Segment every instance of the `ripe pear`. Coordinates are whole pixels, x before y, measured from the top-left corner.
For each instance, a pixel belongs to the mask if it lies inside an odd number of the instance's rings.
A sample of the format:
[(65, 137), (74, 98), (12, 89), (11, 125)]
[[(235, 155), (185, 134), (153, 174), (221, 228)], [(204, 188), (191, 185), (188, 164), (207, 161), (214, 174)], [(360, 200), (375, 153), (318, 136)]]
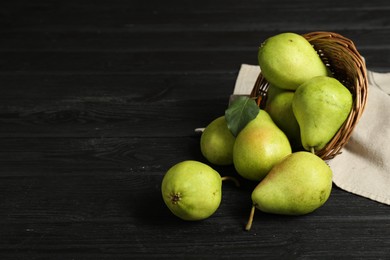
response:
[(187, 160), (178, 163), (171, 167), (164, 176), (161, 186), (162, 196), (165, 203), (174, 215), (184, 220), (194, 221), (208, 218), (217, 210), (221, 202), (222, 190), (222, 179), (218, 172), (209, 166), (203, 163), (191, 160)]
[(325, 76), (319, 76), (311, 79), (299, 86), (294, 95), (292, 105), (294, 114), (300, 127), (301, 138), (303, 147), (308, 151), (314, 150), (317, 151), (322, 149), (333, 137), (345, 121), (349, 115), (353, 105), (352, 95), (349, 90), (336, 79)]
[(221, 116), (212, 121), (205, 129), (201, 135), (200, 144), (201, 151), (204, 157), (211, 163), (218, 165), (229, 165), (233, 163), (233, 147), (235, 140), (235, 138), (229, 129), (225, 120), (225, 116)]
[(265, 40), (261, 45), (258, 52), (258, 61), (263, 75), (267, 81), (281, 88), (295, 90), (300, 85), (312, 77), (328, 75), (328, 70), (313, 47), (310, 42), (300, 35), (295, 33), (286, 32), (271, 37)]
[(249, 122), (238, 134), (233, 148), (233, 160), (234, 166), (239, 175), (249, 180), (258, 181), (264, 178), (274, 165), (278, 163), (286, 156), (292, 153), (292, 150), (288, 138), (277, 126), (266, 111), (261, 109), (255, 119)]
[(285, 158), (282, 162), (274, 166), (267, 176), (256, 186), (251, 195), (253, 204), (250, 218), (246, 227), (248, 231), (251, 227), (255, 208), (268, 213), (287, 215), (303, 215), (312, 212), (322, 206), (328, 199), (330, 195), (332, 187), (332, 172), (329, 166), (319, 157), (312, 153), (305, 151), (302, 151), (293, 153)]
[(269, 114), (277, 126), (285, 133), (289, 140), (293, 150), (301, 150), (301, 146), (300, 131), (299, 126), (292, 109), (292, 100), (295, 92), (291, 91), (282, 89), (273, 85), (270, 85), (267, 94), (267, 100), (266, 104), (265, 109)]

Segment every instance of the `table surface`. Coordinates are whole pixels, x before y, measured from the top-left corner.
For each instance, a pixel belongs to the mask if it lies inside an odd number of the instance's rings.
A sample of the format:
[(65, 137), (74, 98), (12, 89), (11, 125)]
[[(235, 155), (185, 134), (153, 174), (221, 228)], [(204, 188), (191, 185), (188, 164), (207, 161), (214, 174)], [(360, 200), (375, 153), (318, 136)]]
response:
[[(301, 258), (342, 257), (372, 259), (384, 259), (390, 257), (390, 207), (333, 187), (328, 203), (310, 215), (294, 217), (271, 215), (257, 211), (251, 232), (243, 230), (251, 207), (250, 195), (255, 183), (243, 180), (239, 188), (228, 182), (223, 184), (222, 202), (216, 213), (205, 221), (187, 222), (176, 218), (163, 203), (160, 187), (165, 171), (177, 162), (189, 159), (206, 162), (200, 153), (199, 136), (193, 129), (204, 126), (225, 112), (241, 63), (257, 64), (257, 47), (267, 37), (286, 31), (301, 33), (324, 30), (337, 32), (353, 40), (366, 61), (368, 69), (380, 72), (390, 71), (390, 2), (386, 0), (373, 1), (355, 0), (353, 4), (343, 1), (281, 1), (277, 0), (223, 1), (151, 1), (147, 0), (81, 1), (3, 1), (0, 10), (0, 99), (0, 259), (76, 259), (203, 258)], [(215, 167), (222, 175), (237, 176), (233, 166)]]

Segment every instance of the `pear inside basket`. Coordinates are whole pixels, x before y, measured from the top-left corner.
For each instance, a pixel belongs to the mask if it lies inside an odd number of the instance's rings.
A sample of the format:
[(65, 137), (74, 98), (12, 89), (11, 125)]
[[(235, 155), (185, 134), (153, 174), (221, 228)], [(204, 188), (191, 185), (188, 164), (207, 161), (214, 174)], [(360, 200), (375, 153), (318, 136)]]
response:
[[(339, 154), (344, 146), (348, 141), (354, 128), (358, 122), (364, 110), (367, 100), (368, 82), (365, 61), (359, 53), (354, 44), (351, 40), (339, 34), (332, 32), (313, 32), (301, 35), (307, 39), (317, 52), (323, 62), (329, 69), (333, 77), (343, 84), (351, 93), (353, 101), (351, 110), (346, 120), (333, 137), (322, 149), (316, 151), (315, 153), (324, 160), (328, 160), (333, 158)], [(258, 77), (250, 96), (257, 99), (260, 107), (264, 109), (267, 99), (267, 92), (270, 84), (261, 72)]]

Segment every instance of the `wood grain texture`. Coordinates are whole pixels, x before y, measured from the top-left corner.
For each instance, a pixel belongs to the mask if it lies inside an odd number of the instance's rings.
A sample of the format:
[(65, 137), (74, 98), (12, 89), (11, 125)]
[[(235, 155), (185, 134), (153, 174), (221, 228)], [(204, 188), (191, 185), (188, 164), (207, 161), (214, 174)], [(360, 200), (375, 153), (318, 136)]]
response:
[(286, 31), (301, 33), (320, 30), (335, 31), (352, 39), (366, 60), (369, 70), (390, 72), (390, 5), (388, 0), (368, 1), (356, 0), (353, 4), (341, 1), (314, 1), (250, 0), (242, 2), (232, 1), (186, 1), (124, 0), (102, 1), (31, 1), (15, 0), (2, 2), (0, 15), (0, 259), (223, 259), (386, 259), (390, 257), (390, 212), (389, 207), (355, 195), (334, 187), (330, 198), (324, 206), (310, 215), (298, 217), (275, 216), (257, 211), (251, 233), (243, 230), (251, 207), (250, 194), (256, 184), (238, 177), (233, 166), (223, 167), (212, 166), (222, 175), (231, 175), (239, 178), (242, 187), (237, 188), (231, 183), (223, 183), (223, 196), (221, 206), (211, 218), (198, 222), (184, 222), (172, 215), (162, 201), (160, 186), (165, 173), (174, 163), (190, 159), (206, 162), (199, 150), (199, 136), (193, 129), (204, 126), (225, 112), (241, 63), (256, 64), (258, 45), (269, 36)]

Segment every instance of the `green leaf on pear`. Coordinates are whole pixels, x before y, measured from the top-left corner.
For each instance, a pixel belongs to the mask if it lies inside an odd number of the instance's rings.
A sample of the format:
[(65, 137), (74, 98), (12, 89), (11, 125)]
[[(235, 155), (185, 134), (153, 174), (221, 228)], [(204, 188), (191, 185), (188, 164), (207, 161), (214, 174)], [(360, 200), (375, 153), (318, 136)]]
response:
[(237, 136), (240, 131), (252, 120), (257, 116), (260, 110), (255, 100), (249, 97), (245, 96), (240, 96), (235, 99), (228, 107), (225, 112), (225, 118), (227, 122), (227, 126), (234, 136)]

